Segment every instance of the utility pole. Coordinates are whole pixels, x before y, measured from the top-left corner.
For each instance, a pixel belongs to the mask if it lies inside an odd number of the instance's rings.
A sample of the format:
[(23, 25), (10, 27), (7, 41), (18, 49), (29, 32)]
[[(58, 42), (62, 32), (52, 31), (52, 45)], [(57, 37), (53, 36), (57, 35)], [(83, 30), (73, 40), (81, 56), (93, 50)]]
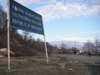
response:
[(76, 41), (75, 43), (75, 49), (76, 47)]

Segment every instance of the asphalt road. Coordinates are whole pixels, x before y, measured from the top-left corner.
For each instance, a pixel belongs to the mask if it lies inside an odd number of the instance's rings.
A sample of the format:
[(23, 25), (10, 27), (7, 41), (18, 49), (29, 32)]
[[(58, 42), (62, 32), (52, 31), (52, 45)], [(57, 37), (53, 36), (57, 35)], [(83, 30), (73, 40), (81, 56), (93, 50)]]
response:
[(91, 56), (91, 57), (84, 55), (73, 55), (61, 54), (51, 54), (52, 56), (56, 56), (69, 57), (83, 62), (89, 63), (93, 64), (92, 63), (100, 62), (100, 56)]

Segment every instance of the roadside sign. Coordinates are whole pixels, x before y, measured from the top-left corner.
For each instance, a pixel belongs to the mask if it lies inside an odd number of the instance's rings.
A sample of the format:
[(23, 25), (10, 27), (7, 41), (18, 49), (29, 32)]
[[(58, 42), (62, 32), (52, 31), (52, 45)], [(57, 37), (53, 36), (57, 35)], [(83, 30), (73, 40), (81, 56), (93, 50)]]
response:
[(40, 34), (44, 36), (45, 51), (46, 53), (47, 65), (49, 63), (48, 56), (48, 54), (47, 49), (45, 36), (43, 24), (42, 17), (41, 15), (25, 7), (13, 0), (7, 0), (7, 43), (8, 57), (8, 68), (10, 71), (10, 31), (9, 33), (10, 29), (10, 26), (16, 28), (17, 28), (28, 31)]
[(44, 35), (43, 25), (42, 20), (42, 16), (35, 12), (25, 7), (13, 0), (10, 0), (10, 5), (9, 3), (10, 7), (10, 12), (9, 10), (10, 18), (9, 16), (10, 20), (10, 26), (15, 28), (19, 28), (20, 29), (25, 30), (36, 33)]

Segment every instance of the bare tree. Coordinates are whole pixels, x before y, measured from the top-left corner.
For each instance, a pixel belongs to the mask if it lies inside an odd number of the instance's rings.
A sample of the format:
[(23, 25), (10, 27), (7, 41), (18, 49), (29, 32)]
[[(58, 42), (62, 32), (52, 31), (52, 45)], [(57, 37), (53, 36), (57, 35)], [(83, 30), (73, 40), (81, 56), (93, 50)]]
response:
[(38, 38), (37, 41), (37, 48), (41, 49), (42, 47), (41, 42), (42, 42), (40, 38)]
[(56, 44), (54, 47), (54, 50), (58, 50), (58, 48)]
[(100, 49), (100, 40), (97, 38), (95, 38), (95, 47), (97, 53)]
[[(4, 10), (2, 6), (0, 4), (0, 29), (5, 30), (7, 29), (7, 14)], [(17, 34), (17, 29), (15, 28), (10, 28), (10, 33), (13, 34), (11, 33)]]
[(62, 43), (60, 49), (65, 50), (67, 46), (65, 45), (67, 44)]
[(91, 51), (95, 51), (95, 47), (91, 41), (89, 40), (84, 44), (83, 49), (89, 51), (90, 52)]
[(29, 33), (28, 31), (23, 31), (23, 37), (26, 41), (28, 39)]
[(43, 41), (39, 38), (38, 37), (37, 42), (41, 42)]
[(66, 46), (67, 48), (66, 44), (62, 43), (60, 47), (62, 53), (66, 53)]
[(6, 27), (7, 21), (6, 23), (7, 19), (7, 15), (2, 6), (0, 4), (0, 28), (5, 29)]

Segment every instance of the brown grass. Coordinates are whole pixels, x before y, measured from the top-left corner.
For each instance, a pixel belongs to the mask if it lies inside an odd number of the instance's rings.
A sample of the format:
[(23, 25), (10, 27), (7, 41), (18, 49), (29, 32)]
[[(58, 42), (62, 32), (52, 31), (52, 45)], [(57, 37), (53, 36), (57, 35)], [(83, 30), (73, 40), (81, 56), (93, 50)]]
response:
[[(87, 69), (88, 64), (86, 63), (85, 63), (78, 61), (76, 63), (76, 60), (69, 58), (62, 58), (65, 60), (61, 60), (62, 57), (57, 57), (57, 58), (50, 56), (49, 58), (49, 62), (51, 63), (47, 64), (46, 65), (46, 61), (45, 56), (27, 56), (25, 57), (11, 57), (11, 68), (10, 72), (8, 69), (7, 71), (7, 59), (6, 57), (2, 58), (0, 58), (0, 75), (85, 75), (85, 73)], [(66, 70), (61, 70), (61, 68), (58, 64), (60, 63), (64, 63), (66, 64), (65, 69)], [(74, 69), (72, 71), (68, 71), (69, 67), (70, 68)]]

